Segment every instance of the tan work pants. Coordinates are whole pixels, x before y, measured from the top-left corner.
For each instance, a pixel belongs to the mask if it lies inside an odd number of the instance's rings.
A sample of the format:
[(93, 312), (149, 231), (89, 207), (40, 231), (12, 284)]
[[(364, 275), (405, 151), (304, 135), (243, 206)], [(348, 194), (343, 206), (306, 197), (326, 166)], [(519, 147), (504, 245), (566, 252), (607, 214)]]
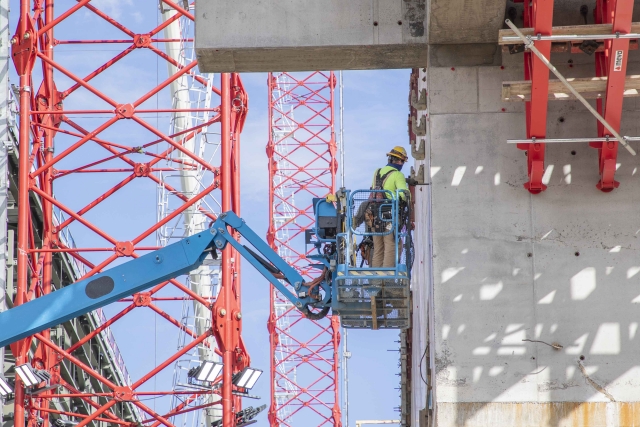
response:
[(383, 236), (375, 235), (373, 236), (374, 248), (372, 267), (395, 267), (395, 237), (393, 232)]

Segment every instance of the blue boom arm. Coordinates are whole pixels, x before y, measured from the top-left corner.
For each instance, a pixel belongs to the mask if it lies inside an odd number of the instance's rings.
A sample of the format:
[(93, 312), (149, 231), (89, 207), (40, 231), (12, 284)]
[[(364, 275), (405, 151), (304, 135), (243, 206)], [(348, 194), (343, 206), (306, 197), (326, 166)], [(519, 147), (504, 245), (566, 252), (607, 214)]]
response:
[[(198, 268), (208, 254), (217, 249), (221, 250), (230, 244), (304, 314), (312, 318), (328, 313), (331, 297), (330, 285), (324, 282), (314, 285), (305, 283), (301, 275), (281, 258), (232, 211), (219, 216), (210, 229), (135, 259), (31, 301), (0, 313), (0, 346), (2, 347), (121, 299)], [(227, 227), (234, 229), (254, 247), (255, 251), (237, 242)], [(310, 307), (321, 308), (320, 315), (310, 312)], [(292, 292), (281, 280), (288, 282), (296, 293)]]

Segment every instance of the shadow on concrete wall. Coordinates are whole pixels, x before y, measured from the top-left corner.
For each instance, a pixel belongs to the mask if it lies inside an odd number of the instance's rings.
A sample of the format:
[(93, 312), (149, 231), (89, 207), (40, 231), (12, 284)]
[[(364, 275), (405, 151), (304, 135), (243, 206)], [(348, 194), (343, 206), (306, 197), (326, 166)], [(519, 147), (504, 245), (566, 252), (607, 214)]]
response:
[[(622, 186), (611, 193), (601, 193), (595, 186), (598, 180), (598, 151), (581, 143), (547, 145), (545, 182), (549, 189), (533, 197), (521, 186), (526, 180), (526, 153), (506, 143), (506, 139), (525, 137), (523, 105), (500, 102), (500, 82), (510, 80), (523, 80), (522, 56), (503, 57), (504, 67), (429, 69), (433, 213), (437, 398), (439, 426), (535, 425), (637, 425), (638, 393), (640, 386), (640, 314), (640, 269), (638, 160), (620, 149), (616, 176)], [(550, 103), (547, 136), (567, 138), (596, 136), (596, 121), (578, 102)], [(592, 56), (559, 54), (551, 59), (566, 76), (580, 77), (595, 75)], [(624, 103), (622, 135), (637, 136), (640, 113), (635, 97)], [(639, 52), (631, 52), (628, 74), (640, 74)], [(580, 3), (570, 2), (579, 20)], [(571, 21), (564, 14), (562, 26)]]

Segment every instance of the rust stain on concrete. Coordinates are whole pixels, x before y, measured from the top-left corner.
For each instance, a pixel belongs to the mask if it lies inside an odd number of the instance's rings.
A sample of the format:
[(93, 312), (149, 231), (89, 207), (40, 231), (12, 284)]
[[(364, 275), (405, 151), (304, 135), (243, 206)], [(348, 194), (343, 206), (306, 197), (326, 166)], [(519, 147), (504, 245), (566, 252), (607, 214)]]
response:
[(438, 427), (545, 427), (640, 427), (640, 402), (550, 402), (534, 403), (462, 402), (458, 403), (442, 402), (437, 404), (437, 413)]
[(640, 421), (638, 418), (640, 415), (640, 404), (629, 404), (625, 405), (621, 405), (619, 411), (619, 421), (621, 426), (630, 427), (636, 427), (640, 426)]

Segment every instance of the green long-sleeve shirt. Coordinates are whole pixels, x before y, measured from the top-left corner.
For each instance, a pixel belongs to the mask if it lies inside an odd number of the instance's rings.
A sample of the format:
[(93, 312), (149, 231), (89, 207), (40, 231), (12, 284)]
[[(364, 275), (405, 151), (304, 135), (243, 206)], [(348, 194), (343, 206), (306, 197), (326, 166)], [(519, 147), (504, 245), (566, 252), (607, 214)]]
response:
[[(380, 176), (384, 176), (389, 171), (394, 170), (386, 178), (383, 185), (383, 189), (390, 191), (395, 194), (396, 190), (407, 190), (408, 192), (408, 187), (405, 176), (401, 172), (390, 166), (384, 166), (374, 172), (372, 184), (373, 189), (376, 185), (376, 178), (378, 173)], [(405, 200), (405, 193), (400, 193), (401, 199)]]

